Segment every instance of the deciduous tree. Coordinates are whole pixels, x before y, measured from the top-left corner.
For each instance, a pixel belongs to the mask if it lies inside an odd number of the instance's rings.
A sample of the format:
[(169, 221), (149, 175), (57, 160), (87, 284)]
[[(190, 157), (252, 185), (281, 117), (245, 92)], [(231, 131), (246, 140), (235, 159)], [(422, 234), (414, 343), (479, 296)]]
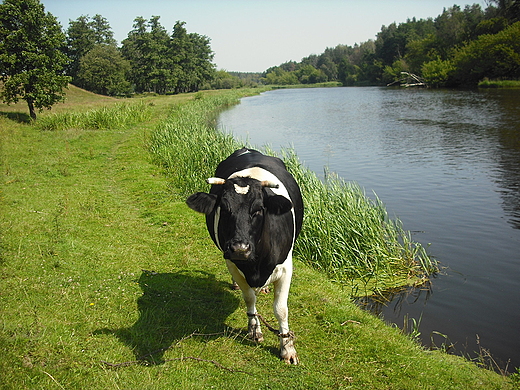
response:
[(74, 21), (70, 21), (67, 31), (67, 46), (66, 53), (70, 60), (70, 64), (68, 68), (68, 75), (73, 76), (73, 83), (85, 88), (77, 79), (81, 58), (85, 55), (96, 45), (102, 44), (116, 47), (117, 43), (113, 36), (113, 32), (107, 20), (97, 13), (92, 19), (88, 16), (83, 15), (79, 17)]
[(71, 78), (64, 75), (64, 68), (68, 61), (62, 51), (65, 45), (65, 37), (58, 22), (52, 14), (45, 12), (44, 7), (38, 0), (5, 0), (0, 6), (0, 79), (3, 83), (2, 98), (5, 103), (16, 103), (20, 98), (27, 102), (31, 118), (36, 120), (36, 109), (50, 108), (56, 103), (64, 99), (64, 90)]
[(123, 58), (118, 49), (114, 46), (103, 44), (95, 46), (86, 54), (80, 59), (80, 65), (77, 77), (81, 84), (83, 86), (90, 91), (100, 94), (112, 96), (115, 95), (124, 95), (130, 93), (130, 84), (125, 77), (130, 68), (129, 62)]

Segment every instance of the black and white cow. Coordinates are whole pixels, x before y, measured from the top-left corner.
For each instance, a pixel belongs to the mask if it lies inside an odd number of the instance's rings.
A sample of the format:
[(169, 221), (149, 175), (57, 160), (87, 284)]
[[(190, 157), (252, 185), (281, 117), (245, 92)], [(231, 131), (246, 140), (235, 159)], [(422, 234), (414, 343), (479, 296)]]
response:
[(280, 159), (264, 155), (257, 151), (244, 148), (236, 151), (218, 165), (214, 177), (207, 180), (212, 186), (209, 193), (200, 192), (192, 195), (187, 199), (188, 206), (194, 210), (205, 214), (207, 228), (215, 244), (222, 252), (234, 281), (240, 286), (247, 308), (249, 337), (258, 342), (264, 341), (255, 305), (258, 292), (270, 283), (274, 284), (274, 313), (279, 323), (281, 358), (290, 364), (298, 364), (298, 357), (293, 344), (293, 333), (289, 330), (287, 301), (292, 275), (292, 254), (294, 242), (301, 229), (303, 218), (303, 204), (299, 186)]

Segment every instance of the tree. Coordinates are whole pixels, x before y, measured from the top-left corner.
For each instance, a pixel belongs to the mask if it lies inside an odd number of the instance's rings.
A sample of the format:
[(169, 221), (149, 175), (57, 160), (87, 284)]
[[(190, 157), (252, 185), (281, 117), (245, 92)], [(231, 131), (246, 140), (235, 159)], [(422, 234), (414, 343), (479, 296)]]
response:
[(170, 55), (173, 60), (173, 66), (172, 70), (176, 80), (175, 92), (178, 93), (196, 91), (206, 82), (211, 80), (214, 74), (213, 55), (210, 45), (210, 38), (194, 33), (188, 33), (185, 27), (185, 22), (177, 21), (173, 29), (170, 42)]
[(520, 21), (520, 0), (491, 0), (491, 3), (495, 3), (497, 5), (498, 15), (506, 18), (512, 23)]
[(338, 67), (338, 75), (339, 81), (341, 81), (344, 86), (354, 86), (357, 81), (357, 75), (359, 72), (359, 68), (352, 64), (346, 56), (341, 61)]
[(86, 54), (80, 59), (80, 65), (77, 77), (81, 84), (90, 91), (100, 94), (112, 96), (115, 95), (122, 95), (130, 93), (130, 84), (126, 79), (126, 75), (130, 68), (129, 62), (123, 58), (118, 49), (114, 46), (101, 44), (95, 46)]
[(81, 58), (85, 55), (96, 45), (102, 44), (109, 45), (116, 47), (117, 43), (113, 37), (113, 33), (107, 20), (97, 13), (91, 20), (89, 16), (80, 16), (77, 20), (69, 22), (69, 26), (67, 32), (67, 47), (66, 52), (70, 60), (70, 64), (68, 70), (68, 74), (73, 77), (73, 82), (79, 86), (86, 87), (78, 82), (77, 77)]
[(245, 85), (240, 78), (231, 74), (224, 70), (215, 71), (213, 79), (210, 84), (212, 89), (228, 89), (239, 88)]
[(176, 83), (176, 77), (172, 72), (173, 60), (169, 54), (170, 38), (166, 30), (159, 22), (159, 16), (153, 16), (149, 23), (150, 29), (150, 50), (148, 56), (149, 65), (151, 65), (151, 71), (149, 75), (149, 81), (153, 91), (160, 94), (164, 94), (171, 90)]
[(303, 84), (312, 84), (324, 82), (328, 81), (326, 74), (321, 70), (316, 69), (313, 65), (308, 64), (302, 66), (296, 73), (298, 77), (299, 82)]
[(123, 56), (131, 63), (130, 80), (134, 84), (136, 92), (152, 92), (163, 94), (175, 88), (177, 77), (173, 71), (175, 59), (170, 53), (170, 37), (166, 31), (159, 22), (159, 16), (153, 16), (150, 21), (138, 16), (134, 21), (133, 29), (122, 43), (122, 50)]
[(52, 14), (45, 13), (44, 6), (37, 0), (5, 0), (0, 6), (0, 79), (3, 83), (2, 98), (5, 103), (15, 103), (21, 99), (27, 102), (31, 118), (36, 119), (36, 109), (50, 108), (56, 103), (64, 99), (64, 90), (71, 78), (64, 75), (64, 69), (68, 61), (62, 51), (65, 45), (65, 37), (58, 22)]
[(130, 81), (134, 84), (136, 92), (150, 92), (150, 86), (147, 78), (151, 71), (148, 59), (148, 55), (151, 37), (147, 31), (147, 20), (142, 17), (138, 17), (134, 19), (133, 29), (128, 34), (127, 38), (122, 41), (122, 55), (131, 63)]
[(422, 69), (422, 76), (425, 81), (429, 86), (436, 87), (445, 87), (447, 84), (451, 74), (453, 73), (454, 69), (452, 62), (448, 60), (443, 60), (439, 58), (436, 59), (423, 64)]
[(450, 82), (455, 85), (475, 85), (481, 80), (486, 77), (494, 79), (516, 79), (520, 78), (520, 22), (516, 22), (505, 29), (496, 34), (490, 35), (487, 34), (479, 36), (476, 40), (471, 42), (455, 51), (452, 61), (455, 68)]
[(214, 54), (210, 46), (210, 40), (208, 37), (195, 33), (188, 34), (190, 45), (190, 50), (188, 71), (191, 75), (190, 79), (190, 83), (188, 86), (189, 91), (197, 91), (203, 85), (212, 79), (215, 70), (214, 65), (212, 62)]
[(266, 73), (265, 79), (265, 83), (269, 85), (290, 85), (299, 84), (299, 81), (295, 71), (287, 71), (282, 68), (284, 67), (271, 67)]

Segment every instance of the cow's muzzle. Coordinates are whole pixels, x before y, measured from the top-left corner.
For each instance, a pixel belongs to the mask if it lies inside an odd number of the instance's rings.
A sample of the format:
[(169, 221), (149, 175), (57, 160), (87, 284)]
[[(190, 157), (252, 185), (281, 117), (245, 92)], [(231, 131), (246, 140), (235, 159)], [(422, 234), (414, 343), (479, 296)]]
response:
[(225, 254), (225, 257), (231, 260), (248, 260), (252, 253), (252, 249), (250, 244), (245, 243), (241, 241), (235, 241), (231, 242)]

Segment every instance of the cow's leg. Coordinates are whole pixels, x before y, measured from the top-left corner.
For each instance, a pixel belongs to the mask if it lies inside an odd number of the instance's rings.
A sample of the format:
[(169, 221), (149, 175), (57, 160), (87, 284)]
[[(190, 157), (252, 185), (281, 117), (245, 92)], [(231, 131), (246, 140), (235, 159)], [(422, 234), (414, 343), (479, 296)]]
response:
[(264, 341), (259, 318), (255, 315), (257, 314), (256, 307), (256, 298), (257, 298), (255, 290), (250, 287), (243, 275), (238, 269), (235, 264), (228, 260), (226, 260), (227, 267), (233, 278), (234, 282), (236, 282), (240, 288), (243, 297), (246, 304), (248, 319), (248, 337), (256, 342), (260, 342)]
[(294, 334), (289, 330), (288, 319), (288, 306), (287, 304), (289, 291), (292, 275), (292, 257), (290, 253), (284, 264), (284, 268), (283, 272), (280, 276), (274, 283), (274, 313), (279, 323), (280, 351), (281, 358), (288, 364), (298, 364), (299, 360), (294, 345)]

